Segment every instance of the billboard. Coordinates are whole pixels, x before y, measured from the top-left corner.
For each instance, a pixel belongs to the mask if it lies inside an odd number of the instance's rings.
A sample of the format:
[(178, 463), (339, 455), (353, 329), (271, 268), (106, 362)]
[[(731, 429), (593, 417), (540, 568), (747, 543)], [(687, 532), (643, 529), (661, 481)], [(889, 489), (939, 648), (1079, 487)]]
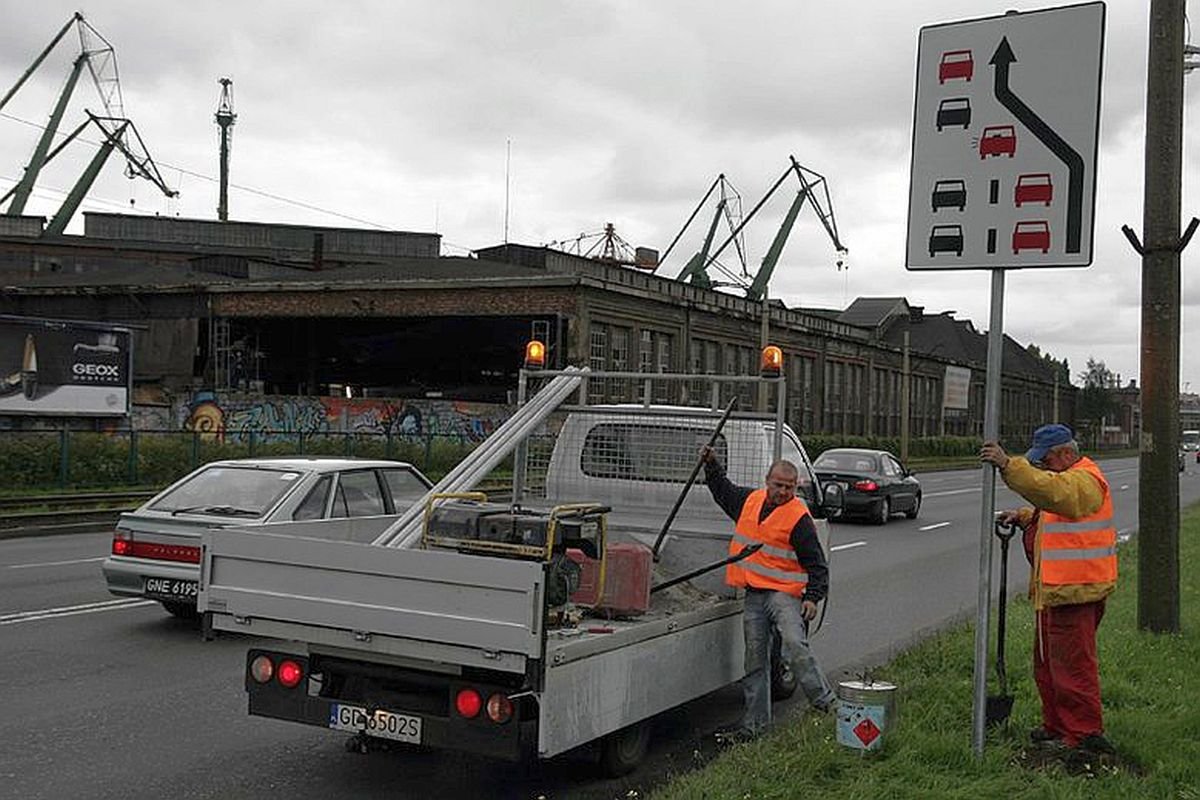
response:
[(128, 414), (131, 397), (132, 359), (132, 335), (130, 329), (106, 324), (0, 315), (0, 414), (68, 416), (120, 416)]
[(945, 369), (944, 385), (943, 408), (950, 409), (965, 410), (969, 408), (969, 394), (971, 369), (947, 365)]

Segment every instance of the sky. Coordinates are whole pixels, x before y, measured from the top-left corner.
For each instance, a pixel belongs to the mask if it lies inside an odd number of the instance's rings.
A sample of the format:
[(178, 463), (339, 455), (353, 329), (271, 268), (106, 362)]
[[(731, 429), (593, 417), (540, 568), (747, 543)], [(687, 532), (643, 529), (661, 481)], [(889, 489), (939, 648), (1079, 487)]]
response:
[[(119, 159), (111, 158), (81, 209), (216, 219), (218, 78), (232, 78), (235, 112), (229, 205), (231, 219), (439, 232), (445, 255), (462, 255), (506, 240), (533, 245), (575, 241), (612, 223), (624, 242), (665, 251), (719, 174), (725, 175), (748, 213), (787, 168), (790, 156), (826, 180), (840, 237), (849, 251), (844, 268), (812, 208), (802, 210), (770, 283), (770, 294), (792, 307), (844, 308), (857, 297), (901, 296), (933, 313), (952, 311), (982, 331), (989, 326), (990, 271), (907, 271), (905, 253), (918, 32), (924, 26), (1047, 6), (1044, 2), (945, 0), (819, 2), (790, 0), (704, 1), (441, 0), (437, 2), (253, 2), (157, 3), (112, 0), (83, 7), (52, 0), (31, 4), (0, 0), (0, 93), (9, 89), (77, 9), (115, 49), (124, 109), (177, 198), (168, 199), (150, 182), (125, 178)], [(1006, 272), (1003, 330), (1018, 341), (1068, 361), (1076, 383), (1090, 357), (1102, 362), (1125, 383), (1140, 376), (1141, 262), (1119, 230), (1124, 223), (1141, 231), (1149, 0), (1107, 2), (1093, 264), (1086, 268), (1040, 268)], [(8, 190), (22, 171), (79, 50), (78, 36), (69, 34), (0, 113), (0, 194)], [(1182, 256), (1181, 391), (1200, 389), (1200, 315), (1200, 242)], [(96, 134), (87, 132), (45, 169), (25, 213), (52, 215), (95, 151)], [(771, 197), (744, 229), (748, 273), (756, 271), (795, 193), (791, 183)], [(1198, 135), (1187, 115), (1184, 129), (1183, 222), (1200, 213)], [(673, 278), (698, 247), (714, 209), (709, 202), (657, 273)], [(77, 88), (61, 129), (68, 132), (101, 105), (96, 87), (87, 79)], [(743, 270), (731, 248), (720, 259), (734, 274)], [(1185, 110), (1189, 113), (1199, 90), (1185, 84)], [(67, 230), (82, 234), (81, 214)]]

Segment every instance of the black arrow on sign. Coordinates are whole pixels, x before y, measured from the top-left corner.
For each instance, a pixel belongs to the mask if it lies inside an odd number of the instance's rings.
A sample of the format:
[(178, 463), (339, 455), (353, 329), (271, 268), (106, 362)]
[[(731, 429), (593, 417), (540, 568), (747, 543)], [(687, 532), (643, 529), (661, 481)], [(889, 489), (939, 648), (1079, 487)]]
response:
[(1084, 164), (1082, 157), (1014, 93), (1009, 89), (1009, 66), (1017, 60), (1006, 37), (1003, 37), (989, 63), (995, 67), (994, 78), (994, 93), (997, 100), (1006, 108), (1040, 141), (1065, 164), (1068, 170), (1066, 253), (1079, 253), (1081, 249), (1082, 215)]

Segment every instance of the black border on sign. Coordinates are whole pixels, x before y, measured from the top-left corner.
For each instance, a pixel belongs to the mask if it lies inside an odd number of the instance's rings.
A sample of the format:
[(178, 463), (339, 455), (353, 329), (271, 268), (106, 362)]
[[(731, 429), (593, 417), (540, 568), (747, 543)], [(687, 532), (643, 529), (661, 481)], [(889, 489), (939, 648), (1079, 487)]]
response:
[[(1105, 57), (1106, 7), (1104, 0), (1086, 2), (1026, 11), (1011, 12), (926, 25), (919, 29), (913, 94), (912, 131), (910, 145), (910, 165), (908, 199), (906, 206), (905, 271), (914, 272), (943, 272), (960, 271), (1038, 269), (1074, 269), (1090, 267), (1094, 261), (1095, 247), (1096, 198), (1098, 183), (1098, 161), (1100, 146), (1100, 114), (1102, 105), (1103, 71)], [(908, 264), (911, 240), (911, 219), (913, 194), (912, 179), (916, 158), (915, 143), (917, 135), (917, 88), (920, 77), (920, 55), (921, 33), (928, 30), (1017, 16), (1024, 17), (1098, 5), (1100, 9), (1100, 60), (1097, 78), (1098, 84), (1096, 114), (1095, 145), (1091, 166), (1093, 177), (1091, 197), (1091, 223), (1089, 227), (1088, 261), (1084, 264), (1056, 265), (1024, 265), (924, 266), (913, 267)]]

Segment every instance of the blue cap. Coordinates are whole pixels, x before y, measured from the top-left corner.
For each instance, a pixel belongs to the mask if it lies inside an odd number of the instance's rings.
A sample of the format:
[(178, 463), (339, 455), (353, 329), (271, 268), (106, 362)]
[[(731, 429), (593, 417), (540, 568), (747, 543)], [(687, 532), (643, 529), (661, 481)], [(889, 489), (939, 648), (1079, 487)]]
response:
[(1047, 424), (1036, 429), (1033, 435), (1031, 448), (1027, 452), (1025, 457), (1032, 463), (1041, 462), (1051, 448), (1072, 442), (1074, 438), (1073, 430), (1064, 424)]

